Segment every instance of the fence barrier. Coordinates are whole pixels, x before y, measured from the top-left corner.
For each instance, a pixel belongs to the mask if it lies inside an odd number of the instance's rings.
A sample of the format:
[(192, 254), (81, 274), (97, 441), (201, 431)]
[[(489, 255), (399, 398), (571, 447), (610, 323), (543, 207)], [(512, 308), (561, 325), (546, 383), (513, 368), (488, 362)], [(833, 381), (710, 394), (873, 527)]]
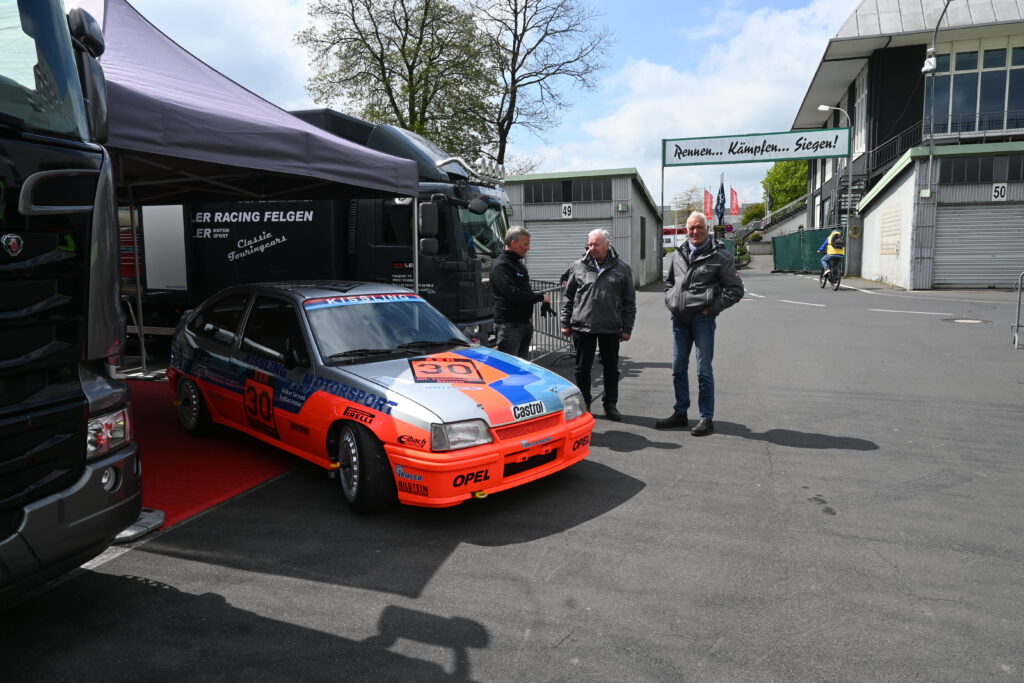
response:
[[(533, 318), (534, 330), (531, 347), (531, 361), (536, 362), (542, 358), (558, 354), (574, 357), (571, 338), (563, 336), (560, 329), (559, 314), (563, 300), (563, 288), (559, 283), (531, 279), (531, 287), (534, 292), (548, 294), (551, 300), (551, 307), (553, 314), (544, 315), (541, 303), (535, 304)], [(550, 362), (557, 362), (558, 358), (552, 358)]]

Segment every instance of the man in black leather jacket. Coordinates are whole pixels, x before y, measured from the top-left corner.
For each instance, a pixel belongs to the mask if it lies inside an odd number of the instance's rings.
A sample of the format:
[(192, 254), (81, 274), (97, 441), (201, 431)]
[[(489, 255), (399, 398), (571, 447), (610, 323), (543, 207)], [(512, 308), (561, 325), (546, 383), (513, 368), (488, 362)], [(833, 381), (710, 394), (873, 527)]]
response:
[(534, 303), (551, 303), (549, 295), (532, 292), (528, 271), (522, 260), (530, 248), (531, 237), (529, 232), (521, 226), (514, 226), (506, 233), (505, 242), (506, 249), (492, 263), (490, 276), (495, 312), (496, 347), (499, 351), (527, 359), (533, 332), (532, 318)]
[(741, 300), (744, 294), (744, 287), (731, 256), (723, 244), (710, 235), (706, 217), (701, 212), (693, 212), (687, 220), (687, 238), (674, 252), (666, 282), (665, 302), (672, 315), (674, 345), (673, 366), (673, 382), (675, 398), (672, 416), (656, 422), (656, 428), (688, 427), (687, 411), (690, 405), (688, 374), (689, 355), (695, 344), (697, 348), (698, 406), (701, 418), (691, 432), (695, 436), (709, 435), (714, 431), (713, 418), (715, 405), (712, 363), (717, 316), (726, 308)]

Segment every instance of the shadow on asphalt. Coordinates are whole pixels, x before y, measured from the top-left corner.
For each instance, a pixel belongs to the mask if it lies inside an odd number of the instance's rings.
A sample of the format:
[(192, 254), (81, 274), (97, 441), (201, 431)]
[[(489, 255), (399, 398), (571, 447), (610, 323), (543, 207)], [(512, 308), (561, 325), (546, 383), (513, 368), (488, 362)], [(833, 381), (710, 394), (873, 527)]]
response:
[[(327, 480), (319, 467), (301, 466), (276, 481), (184, 525), (138, 546), (136, 552), (162, 555), (238, 569), (416, 597), (459, 544), (493, 547), (521, 544), (559, 534), (601, 516), (632, 498), (646, 486), (643, 482), (597, 462), (585, 460), (568, 469), (532, 483), (451, 508), (433, 509), (398, 506), (376, 515), (356, 515), (346, 507), (338, 481)], [(324, 548), (336, 548), (338, 552), (324, 552)]]
[(837, 450), (866, 451), (879, 450), (878, 444), (868, 440), (851, 437), (843, 437), (833, 435), (784, 429), (773, 429), (762, 432), (754, 432), (742, 424), (714, 420), (715, 434), (735, 436), (753, 440), (763, 441), (782, 446), (820, 450), (832, 449)]
[[(268, 618), (229, 605), (223, 596), (211, 593), (191, 595), (173, 587), (139, 577), (85, 572), (38, 597), (6, 612), (0, 626), (0, 651), (3, 655), (5, 681), (105, 680), (110, 681), (280, 680), (310, 681), (394, 680), (471, 681), (470, 650), (488, 647), (491, 639), (487, 629), (477, 621), (459, 617), (445, 617), (393, 605), (384, 607), (377, 622), (378, 633), (364, 640), (354, 640)], [(437, 660), (452, 662), (448, 667), (390, 651), (399, 639), (440, 648)]]

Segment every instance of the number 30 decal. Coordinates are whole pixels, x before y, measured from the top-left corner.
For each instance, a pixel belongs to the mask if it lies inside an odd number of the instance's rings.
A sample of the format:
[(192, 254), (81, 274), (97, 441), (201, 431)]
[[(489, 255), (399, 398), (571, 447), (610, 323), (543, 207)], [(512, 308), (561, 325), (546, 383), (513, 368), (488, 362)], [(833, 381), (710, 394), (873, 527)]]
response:
[(245, 411), (252, 427), (276, 436), (277, 431), (274, 417), (273, 400), (273, 387), (269, 385), (251, 379), (246, 381), (244, 400)]

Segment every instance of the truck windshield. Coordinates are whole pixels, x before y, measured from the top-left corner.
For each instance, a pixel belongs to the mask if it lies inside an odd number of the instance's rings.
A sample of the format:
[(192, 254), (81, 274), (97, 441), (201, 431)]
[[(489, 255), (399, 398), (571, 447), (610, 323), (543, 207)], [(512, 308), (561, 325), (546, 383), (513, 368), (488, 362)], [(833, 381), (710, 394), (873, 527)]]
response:
[(71, 43), (60, 0), (0, 0), (0, 122), (3, 126), (78, 140), (87, 140), (87, 120)]
[(459, 217), (465, 231), (468, 245), (479, 255), (498, 256), (504, 248), (503, 243), (507, 228), (504, 211), (496, 207), (491, 207), (483, 214), (479, 215), (471, 213), (468, 209), (459, 207)]

